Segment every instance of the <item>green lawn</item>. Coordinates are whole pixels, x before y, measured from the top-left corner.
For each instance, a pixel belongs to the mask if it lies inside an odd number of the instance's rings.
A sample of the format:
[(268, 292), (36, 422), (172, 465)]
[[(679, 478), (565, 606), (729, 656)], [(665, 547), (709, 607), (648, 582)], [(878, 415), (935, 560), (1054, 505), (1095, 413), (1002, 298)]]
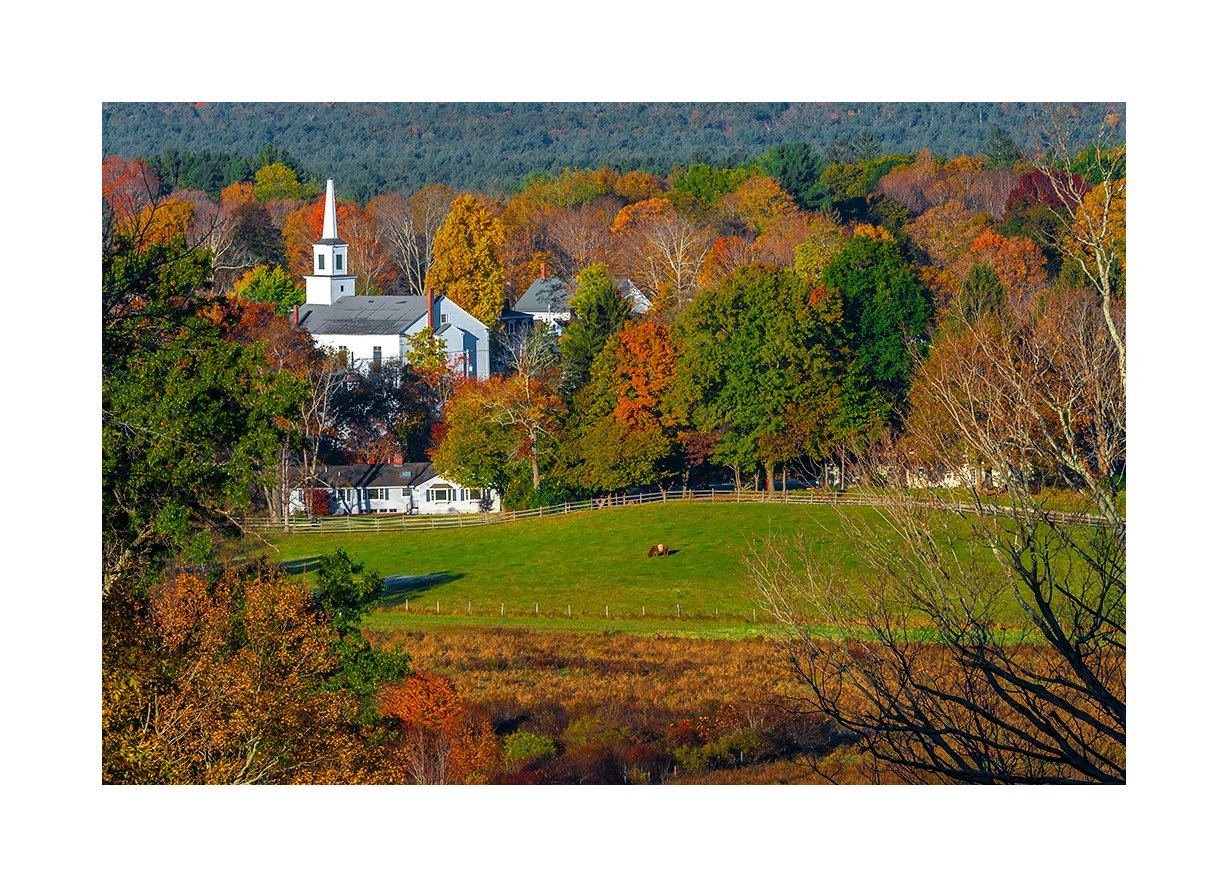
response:
[[(317, 556), (341, 547), (386, 578), (390, 593), (385, 605), (413, 613), (483, 617), (502, 616), (563, 617), (590, 618), (614, 618), (758, 621), (743, 559), (770, 534), (791, 538), (801, 533), (823, 557), (856, 582), (859, 559), (840, 531), (840, 519), (833, 507), (772, 504), (675, 503), (626, 507), (498, 525), (425, 531), (313, 535), (275, 535), (271, 539), (277, 550), (265, 552), (292, 571), (310, 575)], [(668, 557), (647, 558), (649, 547), (661, 541), (672, 549)], [(846, 515), (875, 520), (870, 508), (842, 507)]]

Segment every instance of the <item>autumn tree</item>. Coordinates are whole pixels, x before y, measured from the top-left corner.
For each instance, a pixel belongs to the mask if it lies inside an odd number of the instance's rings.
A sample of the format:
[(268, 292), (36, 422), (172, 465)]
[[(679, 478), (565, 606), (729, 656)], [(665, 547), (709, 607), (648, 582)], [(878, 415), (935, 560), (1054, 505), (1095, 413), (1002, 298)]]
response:
[(102, 166), (102, 187), (103, 205), (113, 225), (123, 225), (136, 216), (141, 210), (158, 202), (161, 195), (161, 181), (155, 168), (139, 160), (129, 160), (113, 156), (104, 159)]
[(504, 226), (473, 195), (461, 194), (452, 202), (447, 218), (437, 234), (433, 249), (434, 261), (424, 280), (427, 287), (446, 293), (449, 298), (484, 324), (492, 325), (502, 312), (504, 273), (498, 251), (504, 240)]
[(401, 455), (413, 459), (423, 458), (430, 444), (432, 431), (437, 418), (438, 402), (430, 381), (408, 364), (399, 360), (387, 360), (358, 371), (349, 371), (345, 387), (335, 393), (333, 411), (334, 433), (329, 442), (333, 457), (352, 462), (385, 463)]
[(295, 172), (284, 163), (276, 162), (262, 167), (255, 171), (253, 193), (256, 200), (265, 201), (282, 199), (295, 200), (310, 199), (319, 189), (310, 184), (301, 184)]
[(492, 399), (486, 389), (499, 385), (499, 381), (464, 380), (458, 384), (444, 411), (430, 455), (431, 460), (439, 472), (459, 483), (468, 486), (493, 489), (505, 494), (516, 483), (519, 464), (513, 459), (518, 447), (513, 428), (496, 424), (493, 414), (485, 405)]
[(738, 186), (735, 190), (721, 199), (722, 209), (754, 238), (760, 235), (778, 218), (798, 215), (798, 206), (792, 198), (773, 177), (760, 175), (751, 177)]
[[(282, 232), (287, 260), (287, 268), (291, 271), (312, 269), (312, 246), (321, 236), (323, 230), (325, 195), (321, 194), (315, 201), (301, 205), (287, 214), (282, 226)], [(358, 210), (351, 202), (339, 200), (335, 203), (339, 238), (349, 242), (351, 225)]]
[(237, 281), (232, 291), (234, 298), (247, 302), (273, 305), (278, 313), (289, 314), (295, 306), (303, 303), (305, 297), (303, 285), (291, 277), (279, 266), (272, 267), (261, 265), (250, 270)]
[[(1105, 325), (1118, 353), (1118, 373), (1125, 386), (1126, 366), (1126, 344), (1114, 311), (1125, 296), (1125, 146), (1111, 144), (1111, 136), (1118, 122), (1116, 116), (1106, 119), (1094, 143), (1082, 152), (1075, 152), (1072, 138), (1073, 116), (1065, 108), (1051, 108), (1044, 128), (1039, 152), (1049, 160), (1040, 167), (1054, 199), (1046, 204), (1054, 211), (1058, 226), (1054, 241), (1064, 257), (1080, 270), (1083, 279), (1100, 298)], [(1087, 181), (1095, 183), (1099, 187), (1089, 188)]]
[(697, 287), (697, 278), (712, 239), (710, 232), (687, 219), (669, 202), (661, 198), (654, 198), (626, 207), (617, 214), (612, 227), (621, 264), (630, 270), (632, 276), (649, 290), (654, 302), (685, 304)]
[(395, 192), (378, 196), (367, 206), (368, 213), (377, 220), (401, 276), (412, 293), (424, 293), (426, 289), (426, 278), (434, 258), (434, 244), (437, 233), (443, 225), (456, 194), (453, 190), (443, 185), (431, 184), (410, 195)]
[(568, 259), (564, 273), (573, 274), (594, 264), (607, 262), (611, 259), (612, 241), (611, 226), (619, 208), (617, 204), (607, 201), (598, 201), (592, 204), (564, 209), (550, 216), (547, 226), (550, 239), (559, 254)]
[(554, 473), (573, 489), (594, 493), (608, 493), (662, 482), (677, 470), (671, 464), (680, 451), (679, 431), (683, 431), (673, 406), (667, 403), (667, 394), (674, 380), (675, 353), (666, 326), (651, 323), (629, 324), (609, 339), (592, 364), (590, 380), (577, 392), (561, 436)]
[(382, 712), (397, 722), (398, 739), (393, 748), (393, 760), (403, 773), (406, 782), (414, 784), (439, 784), (482, 783), (498, 761), (498, 744), (489, 722), (470, 712), (450, 682), (442, 676), (416, 672), (383, 693)]
[(239, 572), (231, 571), (216, 579), (186, 572), (155, 587), (147, 596), (126, 589), (103, 603), (102, 734), (102, 776), (105, 783), (180, 784), (391, 783), (396, 774), (387, 766), (377, 727), (359, 719), (359, 700), (349, 688), (328, 685), (341, 666), (335, 649), (337, 631), (314, 606), (314, 598), (301, 582), (265, 565)]
[(848, 238), (847, 233), (828, 216), (816, 216), (810, 224), (806, 238), (795, 247), (793, 267), (796, 273), (813, 282), (817, 282), (825, 269), (837, 255)]

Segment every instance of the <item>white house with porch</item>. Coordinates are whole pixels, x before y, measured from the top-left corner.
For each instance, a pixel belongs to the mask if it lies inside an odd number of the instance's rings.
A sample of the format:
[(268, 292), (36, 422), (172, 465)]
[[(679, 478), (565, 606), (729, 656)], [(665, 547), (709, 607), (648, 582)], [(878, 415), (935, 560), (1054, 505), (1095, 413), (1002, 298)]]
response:
[(344, 515), (381, 514), (419, 515), (473, 513), (482, 511), (485, 502), (488, 511), (500, 511), (501, 503), (498, 492), (488, 489), (468, 488), (439, 475), (430, 462), (414, 463), (394, 463), (320, 466), (312, 477), (303, 477), (291, 493), (289, 509), (291, 515), (308, 513), (313, 496), (305, 491), (320, 491), (327, 496), (328, 514)]
[(408, 338), (425, 329), (431, 329), (435, 338), (443, 342), (455, 373), (482, 380), (490, 376), (490, 329), (445, 296), (437, 296), (429, 289), (426, 295), (356, 296), (356, 278), (348, 271), (348, 245), (338, 237), (333, 180), (329, 179), (326, 190), (322, 238), (313, 244), (313, 273), (306, 276), (305, 303), (294, 308), (293, 324), (309, 333), (318, 346), (347, 354), (350, 363), (358, 367), (384, 360), (405, 359)]

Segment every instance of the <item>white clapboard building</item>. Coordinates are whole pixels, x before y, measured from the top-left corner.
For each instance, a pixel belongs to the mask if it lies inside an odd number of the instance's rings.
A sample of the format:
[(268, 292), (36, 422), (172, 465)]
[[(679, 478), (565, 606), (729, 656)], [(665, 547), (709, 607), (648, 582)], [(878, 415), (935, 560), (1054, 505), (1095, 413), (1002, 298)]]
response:
[(351, 364), (360, 367), (375, 362), (405, 358), (408, 337), (428, 328), (445, 346), (456, 373), (481, 380), (490, 376), (490, 329), (446, 297), (429, 293), (414, 295), (360, 296), (356, 294), (356, 278), (348, 272), (348, 245), (338, 237), (333, 179), (327, 181), (322, 238), (313, 244), (313, 273), (306, 276), (305, 304), (295, 307), (293, 323), (310, 334), (318, 346), (344, 353)]
[[(308, 513), (312, 500), (327, 496), (327, 514), (343, 515), (382, 514), (425, 515), (481, 512), (484, 502), (489, 511), (499, 511), (501, 503), (498, 491), (465, 487), (439, 475), (431, 462), (409, 463), (395, 462), (382, 464), (333, 465), (319, 466), (314, 474), (302, 478), (291, 493), (290, 510), (291, 515)], [(307, 491), (321, 491), (315, 497)]]

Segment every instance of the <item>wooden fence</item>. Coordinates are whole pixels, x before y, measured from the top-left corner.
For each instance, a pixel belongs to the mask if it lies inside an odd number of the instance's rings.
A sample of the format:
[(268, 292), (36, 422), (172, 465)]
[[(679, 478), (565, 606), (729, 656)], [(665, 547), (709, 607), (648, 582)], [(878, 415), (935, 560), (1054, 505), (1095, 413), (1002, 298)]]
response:
[[(621, 508), (653, 503), (677, 501), (885, 507), (896, 501), (866, 494), (810, 489), (781, 492), (701, 489), (697, 490), (670, 490), (637, 494), (619, 494), (606, 497), (513, 511), (486, 512), (431, 515), (378, 514), (323, 516), (319, 517), (297, 516), (286, 521), (266, 519), (247, 519), (244, 524), (245, 529), (256, 531), (281, 531), (293, 533), (342, 533), (426, 530), (501, 524), (608, 508)], [(1049, 512), (1051, 518), (1062, 523), (1104, 526), (1108, 523), (1101, 516), (1071, 512)], [(1011, 509), (984, 503), (980, 508), (993, 514), (1011, 516)], [(960, 503), (943, 503), (944, 507), (973, 512), (978, 509), (972, 503), (962, 510)], [(920, 505), (933, 505), (919, 500)]]

